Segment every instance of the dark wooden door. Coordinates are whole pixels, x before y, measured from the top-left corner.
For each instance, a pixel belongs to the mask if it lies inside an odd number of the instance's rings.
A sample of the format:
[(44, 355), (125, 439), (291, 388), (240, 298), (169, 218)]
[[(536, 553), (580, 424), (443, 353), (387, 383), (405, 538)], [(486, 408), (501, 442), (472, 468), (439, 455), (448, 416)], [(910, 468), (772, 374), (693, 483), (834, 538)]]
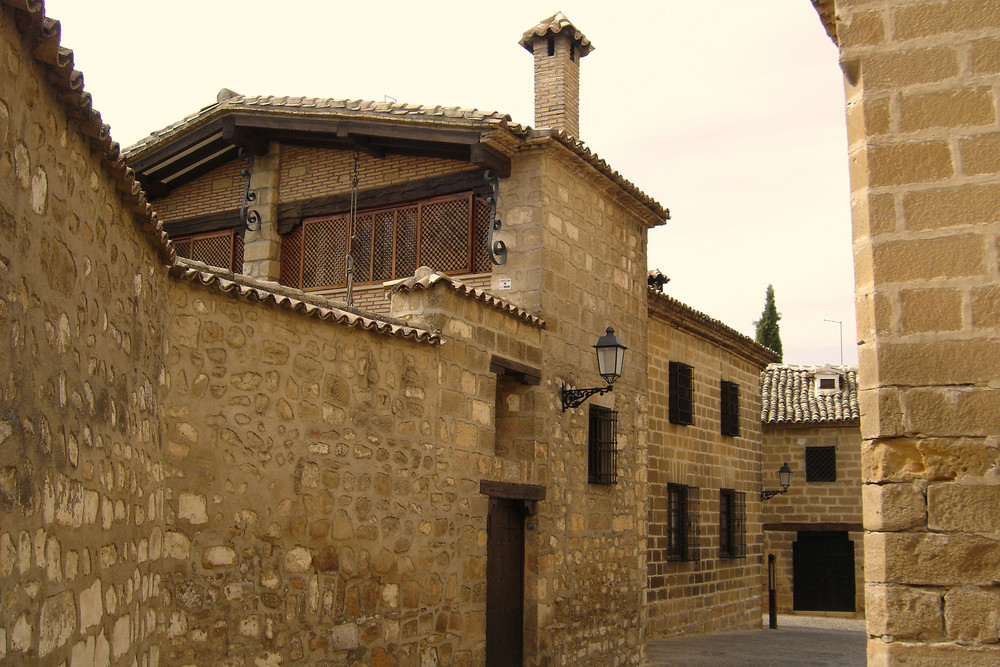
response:
[(488, 521), (487, 566), (486, 663), (488, 667), (523, 667), (524, 563), (524, 501), (491, 497)]
[(846, 532), (814, 532), (800, 531), (793, 546), (793, 608), (798, 611), (855, 611), (854, 545)]

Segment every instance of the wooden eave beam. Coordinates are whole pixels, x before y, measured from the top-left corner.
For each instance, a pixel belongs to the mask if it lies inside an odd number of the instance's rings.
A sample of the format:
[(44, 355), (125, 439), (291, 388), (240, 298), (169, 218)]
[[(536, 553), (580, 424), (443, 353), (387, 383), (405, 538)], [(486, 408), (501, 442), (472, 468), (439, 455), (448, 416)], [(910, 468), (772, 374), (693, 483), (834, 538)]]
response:
[(235, 120), (231, 117), (224, 117), (222, 120), (222, 138), (232, 144), (239, 147), (243, 147), (250, 151), (255, 155), (262, 156), (267, 154), (269, 147), (269, 142), (267, 138), (260, 135), (252, 128), (236, 125)]
[(491, 147), (479, 142), (470, 146), (470, 155), (469, 160), (478, 166), (495, 171), (497, 175), (502, 178), (506, 178), (510, 176), (511, 172), (511, 162), (510, 158)]
[(176, 142), (171, 142), (162, 148), (140, 156), (128, 159), (129, 166), (135, 171), (141, 173), (151, 172), (157, 165), (165, 162), (177, 155), (206, 140), (217, 134), (221, 136), (222, 124), (220, 120), (216, 120), (205, 125), (185, 136)]

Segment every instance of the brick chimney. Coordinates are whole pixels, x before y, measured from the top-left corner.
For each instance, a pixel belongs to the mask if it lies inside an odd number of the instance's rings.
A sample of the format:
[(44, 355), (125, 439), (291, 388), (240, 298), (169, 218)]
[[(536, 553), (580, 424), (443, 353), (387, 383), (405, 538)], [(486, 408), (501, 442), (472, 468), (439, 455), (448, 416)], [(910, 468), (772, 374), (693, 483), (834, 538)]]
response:
[(524, 33), (519, 43), (534, 55), (535, 127), (565, 131), (575, 137), (579, 137), (579, 60), (591, 52), (594, 48), (590, 42), (567, 18), (563, 13), (558, 12)]

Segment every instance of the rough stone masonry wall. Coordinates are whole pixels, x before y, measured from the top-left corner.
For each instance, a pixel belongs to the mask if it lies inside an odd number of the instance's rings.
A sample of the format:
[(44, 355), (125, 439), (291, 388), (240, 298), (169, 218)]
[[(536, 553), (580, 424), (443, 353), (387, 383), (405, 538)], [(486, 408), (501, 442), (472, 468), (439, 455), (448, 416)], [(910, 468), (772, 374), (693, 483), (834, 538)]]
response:
[[(649, 494), (648, 523), (649, 539), (647, 604), (649, 637), (660, 637), (748, 629), (760, 627), (760, 602), (763, 591), (761, 556), (760, 449), (760, 367), (706, 339), (674, 327), (651, 313), (649, 323)], [(698, 488), (697, 523), (699, 527), (699, 559), (691, 562), (670, 562), (667, 558), (668, 497), (666, 485), (674, 483)], [(719, 490), (725, 488), (746, 493), (746, 558), (733, 559), (719, 558)], [(685, 426), (669, 423), (668, 362), (677, 361), (693, 366), (693, 424)], [(740, 436), (735, 438), (721, 436), (720, 380), (736, 382), (740, 387)]]
[(166, 274), (156, 253), (124, 206), (98, 152), (68, 117), (40, 64), (29, 55), (9, 7), (0, 5), (0, 268), (0, 328), (4, 353), (0, 357), (0, 620), (0, 663), (24, 665), (137, 665), (148, 667), (158, 664), (158, 621), (162, 512), (159, 406), (165, 376), (162, 357)]
[(869, 664), (996, 664), (1000, 659), (997, 624), (1000, 617), (1000, 478), (997, 473), (1000, 414), (1000, 226), (1000, 124), (997, 111), (1000, 76), (1000, 4), (996, 0), (896, 1), (838, 0), (837, 29), (846, 81), (860, 358), (866, 560)]
[[(599, 175), (580, 171), (558, 145), (546, 144), (544, 148), (515, 156), (511, 177), (502, 183), (500, 199), (504, 236), (510, 250), (507, 264), (494, 270), (494, 281), (510, 276), (513, 290), (498, 293), (545, 318), (542, 377), (535, 409), (534, 458), (548, 470), (549, 539), (538, 546), (538, 569), (550, 580), (537, 590), (539, 635), (537, 664), (545, 664), (545, 656), (558, 656), (558, 664), (641, 664), (644, 657), (646, 442), (645, 372), (646, 366), (646, 223), (603, 192)], [(592, 403), (618, 410), (618, 482), (613, 487), (587, 483), (588, 406)], [(612, 325), (628, 347), (624, 374), (610, 394), (592, 398), (582, 406), (561, 413), (560, 394), (563, 382), (573, 387), (600, 387), (593, 344)]]
[[(780, 614), (793, 611), (793, 545), (800, 530), (847, 530), (855, 551), (855, 609), (858, 614), (864, 614), (864, 547), (862, 530), (861, 459), (861, 438), (859, 424), (850, 423), (839, 424), (763, 425), (762, 464), (764, 488), (778, 489), (777, 470), (787, 461), (793, 472), (792, 484), (787, 491), (763, 503), (764, 554), (776, 554), (777, 604)], [(836, 447), (836, 482), (806, 482), (805, 447)], [(840, 524), (846, 527), (829, 527), (822, 524)], [(767, 600), (763, 599), (763, 610), (767, 611)]]
[(504, 476), (493, 454), (493, 403), (497, 382), (488, 365), (492, 350), (525, 363), (538, 364), (540, 354), (528, 347), (539, 331), (498, 311), (447, 293), (444, 298), (445, 345), (438, 347), (374, 334), (235, 299), (185, 283), (171, 288), (173, 382), (166, 410), (166, 516), (171, 528), (164, 537), (166, 641), (162, 659), (168, 664), (483, 665), (485, 644), (486, 497), (479, 494), (480, 479), (536, 477), (518, 465)]

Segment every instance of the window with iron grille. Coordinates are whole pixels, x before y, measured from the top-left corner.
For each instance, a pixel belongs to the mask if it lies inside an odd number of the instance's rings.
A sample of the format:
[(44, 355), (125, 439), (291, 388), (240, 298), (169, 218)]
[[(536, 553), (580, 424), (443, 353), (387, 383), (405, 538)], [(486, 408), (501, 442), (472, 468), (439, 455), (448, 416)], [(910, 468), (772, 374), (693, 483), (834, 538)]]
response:
[(225, 269), (237, 273), (243, 273), (243, 251), (244, 247), (243, 238), (232, 230), (221, 231), (176, 238), (171, 240), (178, 256), (202, 262), (209, 265)]
[(805, 447), (806, 461), (806, 482), (832, 482), (836, 481), (836, 448), (833, 446), (826, 446), (822, 447)]
[(727, 381), (721, 381), (721, 434), (727, 436), (735, 437), (739, 435), (739, 386), (735, 383)]
[(667, 561), (693, 561), (698, 560), (698, 527), (697, 516), (698, 488), (677, 484), (668, 484), (667, 489), (668, 498), (667, 555)]
[(719, 543), (720, 547), (720, 558), (744, 558), (746, 554), (745, 523), (745, 493), (729, 489), (720, 489), (719, 521), (720, 527)]
[[(413, 275), (417, 267), (425, 265), (447, 274), (478, 273), (491, 271), (491, 264), (486, 246), (489, 230), (489, 206), (470, 192), (398, 206), (364, 211), (357, 214), (351, 248), (354, 284), (375, 283)], [(346, 258), (349, 214), (308, 218), (293, 231), (282, 237), (280, 283), (305, 290), (329, 289), (346, 286)]]
[(588, 479), (589, 483), (611, 485), (617, 482), (617, 424), (618, 414), (615, 410), (596, 405), (590, 405), (589, 413)]
[(692, 382), (693, 370), (691, 366), (678, 362), (670, 361), (669, 366), (669, 400), (669, 421), (674, 424), (689, 425), (693, 424), (693, 397)]

